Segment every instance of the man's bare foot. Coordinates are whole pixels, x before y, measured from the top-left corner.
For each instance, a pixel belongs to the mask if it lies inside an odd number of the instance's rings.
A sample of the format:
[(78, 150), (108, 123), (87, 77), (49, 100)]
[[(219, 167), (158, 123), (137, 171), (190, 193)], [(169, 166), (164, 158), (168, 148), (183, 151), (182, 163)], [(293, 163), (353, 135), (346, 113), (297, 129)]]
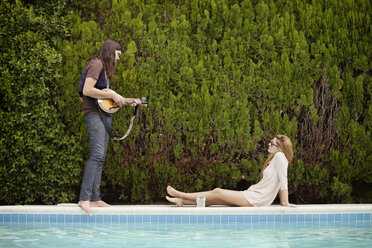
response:
[(171, 186), (167, 186), (167, 193), (171, 196), (178, 198), (180, 197), (180, 192), (176, 190), (172, 187)]
[(84, 201), (80, 200), (78, 203), (78, 206), (85, 212), (90, 216), (92, 216), (91, 208), (90, 206), (90, 202), (88, 201)]
[(110, 207), (110, 205), (101, 200), (99, 201), (90, 201), (90, 206), (93, 207)]
[(182, 207), (184, 204), (182, 199), (178, 198), (171, 198), (167, 196), (166, 195), (166, 199), (170, 202), (176, 204), (178, 207)]

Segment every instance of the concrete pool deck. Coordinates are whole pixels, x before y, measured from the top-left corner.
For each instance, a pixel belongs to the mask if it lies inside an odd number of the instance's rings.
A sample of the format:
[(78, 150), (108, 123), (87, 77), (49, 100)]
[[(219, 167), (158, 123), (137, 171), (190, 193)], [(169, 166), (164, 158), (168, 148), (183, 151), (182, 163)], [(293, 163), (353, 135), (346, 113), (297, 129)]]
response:
[[(310, 204), (306, 205), (299, 205), (295, 208), (291, 207), (285, 207), (278, 205), (273, 205), (266, 207), (233, 207), (216, 205), (203, 208), (199, 207), (191, 206), (178, 207), (174, 205), (113, 205), (110, 207), (93, 207), (92, 210), (93, 215), (252, 215), (297, 214), (342, 214), (351, 213), (355, 214), (362, 213), (372, 214), (372, 204)], [(0, 206), (0, 214), (56, 214), (83, 215), (85, 214), (76, 203), (63, 203), (65, 204), (51, 205), (22, 205)]]

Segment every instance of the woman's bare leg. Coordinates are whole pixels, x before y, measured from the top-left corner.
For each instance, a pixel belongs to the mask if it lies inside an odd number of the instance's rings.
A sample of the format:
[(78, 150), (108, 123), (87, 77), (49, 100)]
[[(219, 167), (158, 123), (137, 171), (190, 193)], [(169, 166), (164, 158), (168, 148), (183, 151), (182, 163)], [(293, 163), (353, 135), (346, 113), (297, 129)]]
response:
[(190, 201), (195, 203), (197, 197), (202, 195), (206, 197), (206, 204), (207, 206), (216, 204), (220, 205), (243, 206), (252, 206), (246, 199), (240, 191), (229, 190), (217, 188), (213, 190), (209, 191), (200, 192), (192, 193), (186, 193), (176, 190), (168, 185), (167, 190), (168, 194), (176, 198), (181, 198), (181, 199)]
[(175, 204), (180, 207), (182, 207), (184, 205), (196, 205), (196, 202), (194, 201), (192, 201), (180, 198), (173, 198), (166, 196), (166, 199), (170, 202)]
[[(178, 205), (178, 206), (189, 205), (197, 205), (195, 201), (190, 200), (181, 198), (171, 198), (167, 196), (167, 200)], [(215, 205), (232, 205), (227, 202), (222, 200), (213, 204), (208, 203), (211, 201), (206, 202), (206, 206)]]

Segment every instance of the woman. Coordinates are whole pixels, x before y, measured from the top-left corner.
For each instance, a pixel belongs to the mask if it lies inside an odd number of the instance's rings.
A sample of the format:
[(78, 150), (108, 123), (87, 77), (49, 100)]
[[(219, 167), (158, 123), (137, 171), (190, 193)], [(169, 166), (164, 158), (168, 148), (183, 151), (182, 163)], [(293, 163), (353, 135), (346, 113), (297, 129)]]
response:
[(206, 200), (206, 206), (218, 204), (219, 205), (226, 205), (247, 207), (252, 206), (268, 206), (272, 204), (278, 192), (280, 197), (280, 202), (282, 206), (296, 206), (289, 203), (288, 199), (287, 176), (287, 171), (288, 163), (292, 161), (293, 157), (292, 143), (288, 137), (283, 135), (277, 135), (269, 143), (268, 151), (270, 154), (264, 165), (263, 169), (262, 178), (259, 183), (253, 185), (244, 191), (236, 191), (217, 188), (211, 191), (192, 193), (186, 193), (178, 191), (168, 185), (167, 190), (168, 194), (174, 198), (168, 197), (165, 198), (178, 206), (189, 205), (195, 205), (197, 196), (205, 196)]
[(126, 105), (134, 106), (141, 103), (140, 99), (126, 98), (109, 89), (110, 85), (110, 80), (115, 78), (116, 64), (120, 57), (122, 48), (118, 42), (109, 38), (103, 43), (95, 57), (89, 61), (84, 70), (81, 78), (78, 91), (83, 101), (83, 110), (88, 131), (89, 136), (90, 156), (85, 169), (83, 178), (78, 206), (80, 206), (87, 214), (92, 215), (91, 211), (91, 207), (108, 207), (109, 205), (100, 199), (100, 189), (102, 170), (102, 166), (106, 157), (106, 153), (109, 137), (108, 133), (101, 118), (105, 118), (107, 123), (111, 128), (112, 120), (112, 115), (100, 115), (96, 101), (97, 98), (109, 98), (116, 102), (119, 106)]

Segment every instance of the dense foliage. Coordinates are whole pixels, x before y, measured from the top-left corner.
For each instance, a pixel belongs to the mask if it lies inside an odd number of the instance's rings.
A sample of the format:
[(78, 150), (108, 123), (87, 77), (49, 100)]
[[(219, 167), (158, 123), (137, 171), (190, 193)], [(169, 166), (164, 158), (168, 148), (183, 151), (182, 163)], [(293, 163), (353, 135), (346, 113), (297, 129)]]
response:
[[(88, 154), (87, 132), (76, 89), (81, 71), (106, 38), (115, 38), (126, 48), (118, 65), (116, 79), (113, 83), (113, 89), (127, 97), (149, 96), (150, 106), (141, 109), (138, 120), (129, 138), (122, 142), (110, 142), (107, 158), (104, 167), (104, 178), (102, 189), (105, 199), (112, 202), (150, 202), (163, 200), (166, 185), (170, 184), (184, 191), (198, 191), (219, 187), (241, 190), (258, 181), (270, 138), (276, 134), (286, 134), (291, 138), (295, 148), (295, 161), (289, 168), (289, 188), (292, 201), (299, 203), (371, 202), (372, 167), (371, 123), (372, 112), (371, 95), (371, 2), (367, 0), (317, 0), (313, 1), (295, 0), (266, 1), (260, 0), (202, 0), (180, 1), (103, 0), (79, 1), (68, 0), (58, 3), (51, 2), (45, 7), (37, 1), (28, 1), (29, 5), (2, 3), (1, 20), (1, 70), (3, 81), (0, 87), (2, 97), (1, 114), (0, 201), (8, 203), (53, 203), (76, 199), (81, 176)], [(114, 115), (114, 128), (117, 133), (125, 132), (133, 109), (127, 106)]]
[(59, 93), (56, 88), (58, 80), (61, 80), (61, 72), (59, 68), (62, 58), (61, 53), (57, 51), (56, 45), (66, 34), (65, 26), (61, 24), (62, 18), (56, 15), (45, 16), (40, 12), (37, 16), (32, 9), (23, 7), (21, 3), (12, 4), (2, 1), (0, 8), (1, 35), (0, 46), (1, 99), (0, 116), (1, 120), (0, 125), (1, 136), (0, 143), (0, 202), (11, 204), (40, 203), (52, 204), (58, 202), (75, 200), (81, 176), (81, 150), (75, 138), (63, 123), (57, 108), (55, 98)]

